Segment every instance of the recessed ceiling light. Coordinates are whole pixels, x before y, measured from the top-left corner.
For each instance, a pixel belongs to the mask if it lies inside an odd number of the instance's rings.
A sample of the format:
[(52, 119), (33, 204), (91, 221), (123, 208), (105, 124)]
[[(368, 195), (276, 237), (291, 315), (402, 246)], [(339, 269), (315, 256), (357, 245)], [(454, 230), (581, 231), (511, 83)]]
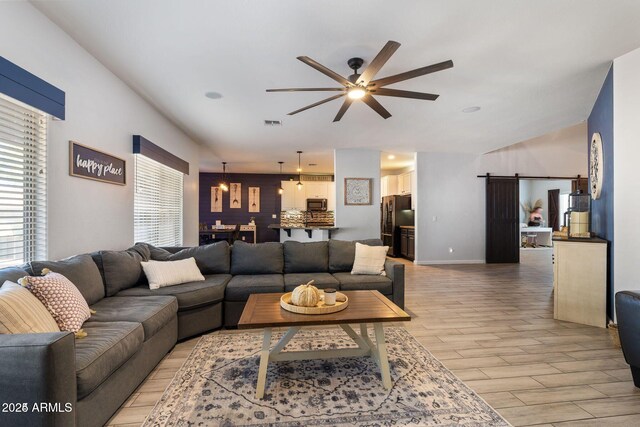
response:
[(471, 106), (473, 107), (468, 107), (463, 109), (462, 112), (467, 113), (471, 113), (479, 111), (482, 108), (479, 106)]
[(221, 94), (217, 92), (209, 91), (211, 92), (206, 92), (205, 95), (207, 98), (214, 99), (218, 99), (222, 98), (222, 94)]
[(391, 154), (386, 157), (390, 160), (394, 160), (395, 159), (395, 155)]

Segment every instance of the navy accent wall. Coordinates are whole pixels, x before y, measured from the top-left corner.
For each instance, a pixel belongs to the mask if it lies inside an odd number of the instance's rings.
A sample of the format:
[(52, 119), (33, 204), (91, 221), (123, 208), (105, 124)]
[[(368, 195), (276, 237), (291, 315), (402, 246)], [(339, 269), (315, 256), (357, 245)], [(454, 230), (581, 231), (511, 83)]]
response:
[[(267, 228), (269, 224), (278, 223), (281, 206), (281, 197), (277, 191), (282, 180), (289, 180), (292, 175), (268, 174), (227, 174), (227, 183), (242, 183), (241, 194), (242, 207), (238, 209), (230, 209), (230, 203), (231, 191), (223, 193), (223, 212), (210, 212), (211, 202), (211, 186), (218, 186), (222, 178), (222, 173), (200, 173), (199, 219), (199, 223), (205, 223), (209, 226), (214, 225), (216, 220), (221, 220), (223, 224), (248, 224), (251, 217), (255, 217), (257, 229), (257, 242), (279, 241), (279, 233)], [(260, 213), (252, 213), (248, 212), (248, 187), (260, 187)], [(249, 243), (253, 237), (248, 233), (242, 233)], [(274, 213), (276, 218), (271, 218)]]
[(613, 226), (614, 193), (613, 156), (614, 143), (613, 126), (613, 64), (606, 77), (588, 120), (588, 147), (592, 136), (596, 131), (600, 133), (603, 145), (604, 169), (603, 186), (600, 199), (592, 201), (592, 230), (600, 237), (610, 241), (609, 252), (608, 291), (607, 304), (609, 317), (613, 319), (613, 253), (612, 248), (614, 243)]
[(65, 116), (65, 92), (50, 84), (4, 58), (0, 56), (0, 92), (10, 97), (58, 118), (64, 120)]

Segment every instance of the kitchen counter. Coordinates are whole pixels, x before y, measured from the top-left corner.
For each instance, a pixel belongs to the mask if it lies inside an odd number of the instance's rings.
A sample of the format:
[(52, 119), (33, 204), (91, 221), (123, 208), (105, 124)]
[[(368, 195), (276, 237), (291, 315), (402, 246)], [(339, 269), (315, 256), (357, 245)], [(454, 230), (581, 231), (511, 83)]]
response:
[(280, 232), (280, 241), (283, 242), (287, 240), (304, 241), (323, 241), (331, 238), (331, 232), (338, 229), (338, 228), (332, 225), (330, 226), (317, 225), (301, 226), (284, 226), (280, 224), (271, 224), (267, 227)]

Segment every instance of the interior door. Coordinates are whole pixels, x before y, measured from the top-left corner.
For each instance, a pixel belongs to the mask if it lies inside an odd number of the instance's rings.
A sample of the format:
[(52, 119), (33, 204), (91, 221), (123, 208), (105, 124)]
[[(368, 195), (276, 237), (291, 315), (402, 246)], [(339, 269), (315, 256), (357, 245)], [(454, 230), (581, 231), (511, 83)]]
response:
[(486, 263), (519, 263), (520, 232), (519, 223), (519, 180), (515, 178), (493, 178), (487, 177), (486, 182)]
[(560, 215), (559, 208), (559, 199), (560, 189), (554, 189), (552, 190), (548, 190), (548, 227), (550, 227), (555, 231), (559, 231), (559, 219)]
[(572, 180), (572, 192), (576, 192), (579, 188), (583, 194), (588, 194), (589, 192), (588, 178), (580, 178), (578, 179)]

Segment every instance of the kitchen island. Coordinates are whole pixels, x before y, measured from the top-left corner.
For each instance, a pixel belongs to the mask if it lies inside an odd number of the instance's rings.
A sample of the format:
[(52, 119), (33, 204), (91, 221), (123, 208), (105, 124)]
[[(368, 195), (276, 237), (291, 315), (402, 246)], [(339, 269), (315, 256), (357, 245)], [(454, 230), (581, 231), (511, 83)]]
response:
[(270, 224), (268, 228), (279, 232), (280, 242), (283, 242), (289, 240), (304, 242), (325, 241), (330, 239), (332, 231), (339, 229), (334, 226), (290, 226), (278, 224)]

